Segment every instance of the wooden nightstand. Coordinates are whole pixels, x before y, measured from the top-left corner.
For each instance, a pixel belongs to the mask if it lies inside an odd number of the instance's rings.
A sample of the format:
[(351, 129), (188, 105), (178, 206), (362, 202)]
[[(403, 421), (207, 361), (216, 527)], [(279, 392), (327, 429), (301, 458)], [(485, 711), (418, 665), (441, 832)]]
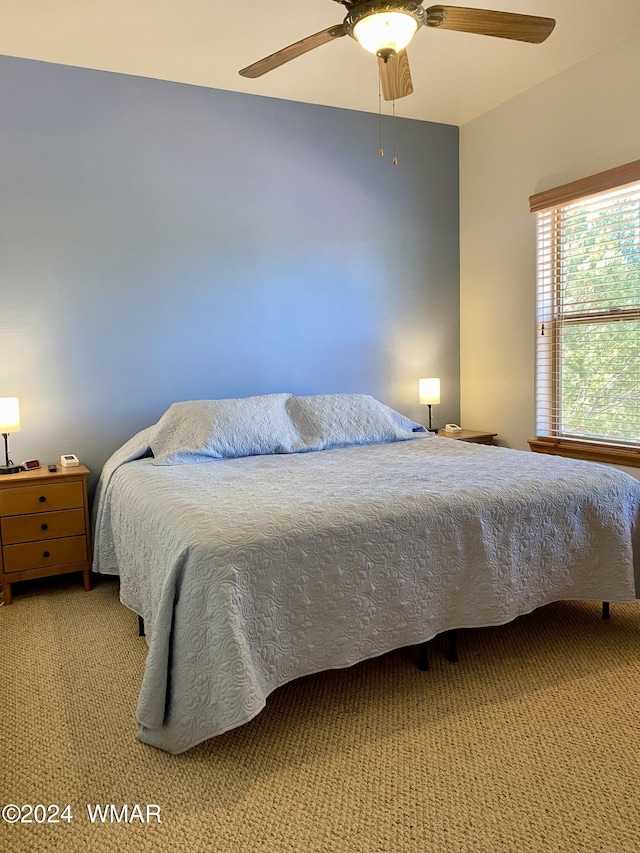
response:
[(458, 433), (450, 433), (440, 429), (437, 433), (438, 436), (445, 437), (467, 442), (490, 445), (494, 444), (493, 438), (494, 439), (498, 433), (490, 433), (467, 429), (463, 429)]
[(85, 591), (91, 588), (91, 550), (89, 538), (89, 520), (87, 490), (87, 477), (90, 471), (83, 465), (67, 469), (58, 465), (58, 472), (49, 472), (47, 467), (0, 477), (0, 574), (5, 606), (12, 603), (11, 585), (19, 581), (73, 572), (82, 572)]

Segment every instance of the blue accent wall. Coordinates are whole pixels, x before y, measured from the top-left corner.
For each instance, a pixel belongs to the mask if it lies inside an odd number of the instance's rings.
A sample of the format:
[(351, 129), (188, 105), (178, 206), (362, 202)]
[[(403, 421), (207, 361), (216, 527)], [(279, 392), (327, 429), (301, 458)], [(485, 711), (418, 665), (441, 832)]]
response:
[(433, 409), (437, 425), (459, 420), (459, 285), (458, 128), (397, 118), (395, 131), (398, 166), (392, 166), (393, 129), (390, 117), (383, 118), (385, 158), (378, 157), (379, 119), (374, 115), (0, 56), (0, 396), (19, 396), (23, 430), (10, 438), (11, 455), (17, 463), (28, 457), (57, 462), (61, 453), (74, 452), (96, 472), (111, 453), (136, 431), (154, 422), (173, 401), (288, 391), (295, 393), (363, 392), (425, 422), (426, 412), (416, 401), (419, 376), (441, 376), (442, 405)]

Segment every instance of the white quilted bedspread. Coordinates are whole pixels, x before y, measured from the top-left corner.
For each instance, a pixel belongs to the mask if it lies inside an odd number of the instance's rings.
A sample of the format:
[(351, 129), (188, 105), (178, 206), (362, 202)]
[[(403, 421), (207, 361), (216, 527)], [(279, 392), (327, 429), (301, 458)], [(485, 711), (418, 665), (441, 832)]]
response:
[(419, 440), (288, 455), (257, 456), (167, 467), (154, 466), (148, 457), (112, 467), (98, 491), (94, 570), (121, 575), (121, 601), (145, 619), (149, 649), (137, 713), (140, 741), (176, 753), (248, 721), (262, 710), (270, 691), (297, 677), (330, 668), (343, 667), (401, 646), (422, 642), (447, 629), (499, 625), (556, 599), (585, 599), (629, 602), (636, 599), (633, 542), (638, 577), (640, 483), (616, 468), (427, 436)]

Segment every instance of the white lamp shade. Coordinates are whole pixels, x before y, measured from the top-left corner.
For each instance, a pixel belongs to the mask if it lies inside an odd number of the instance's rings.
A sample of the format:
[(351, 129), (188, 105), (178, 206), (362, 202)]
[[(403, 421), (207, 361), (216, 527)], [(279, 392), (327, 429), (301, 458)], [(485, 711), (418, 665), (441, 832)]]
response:
[(382, 51), (394, 53), (404, 49), (410, 42), (417, 29), (417, 21), (410, 13), (397, 11), (389, 12), (375, 12), (360, 19), (353, 28), (353, 35), (362, 47), (370, 53), (378, 54)]
[(419, 380), (419, 396), (420, 404), (426, 405), (431, 404), (440, 404), (440, 378), (423, 378)]
[(20, 425), (19, 402), (17, 397), (5, 397), (0, 399), (0, 433), (14, 433), (20, 431)]

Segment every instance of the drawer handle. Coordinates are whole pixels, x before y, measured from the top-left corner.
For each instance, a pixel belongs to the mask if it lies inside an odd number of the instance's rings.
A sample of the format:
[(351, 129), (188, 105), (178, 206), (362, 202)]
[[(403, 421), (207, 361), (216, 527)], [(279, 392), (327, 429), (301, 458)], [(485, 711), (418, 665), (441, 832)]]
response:
[(48, 551), (44, 551), (43, 553), (43, 557), (46, 558), (48, 558), (50, 556), (50, 552)]
[(40, 529), (44, 531), (46, 531), (48, 528), (48, 524), (44, 523), (43, 522)]
[(46, 497), (44, 496), (40, 496), (39, 498), (39, 502), (44, 503), (46, 501)]

